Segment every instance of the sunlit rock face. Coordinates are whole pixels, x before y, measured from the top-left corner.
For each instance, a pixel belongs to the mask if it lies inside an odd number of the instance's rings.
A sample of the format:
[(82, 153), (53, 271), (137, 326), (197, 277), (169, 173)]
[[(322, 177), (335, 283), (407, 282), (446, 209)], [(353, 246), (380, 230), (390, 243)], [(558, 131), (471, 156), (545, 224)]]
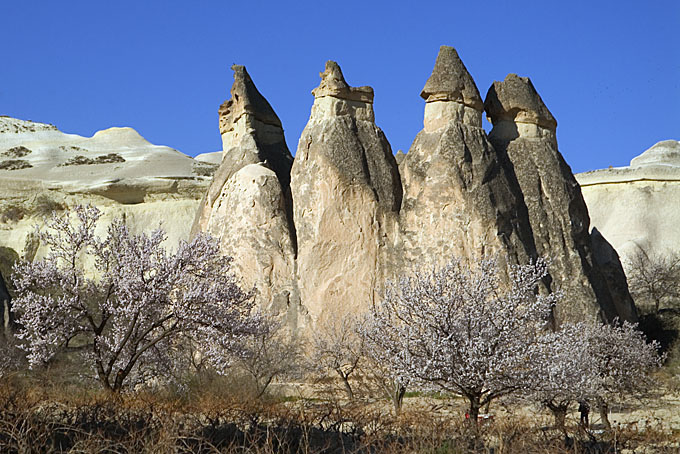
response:
[(582, 188), (583, 195), (591, 217), (591, 226), (607, 238), (620, 256), (625, 265), (628, 259), (641, 250), (651, 254), (666, 254), (680, 251), (680, 179), (680, 142), (676, 140), (667, 140), (659, 142), (632, 160), (630, 166), (604, 169), (577, 174), (576, 177)]
[[(553, 259), (553, 274), (543, 282), (542, 293), (560, 288), (567, 296), (555, 310), (553, 321), (624, 318), (634, 320), (636, 316), (616, 253), (611, 249), (595, 261), (593, 249), (605, 251), (609, 243), (601, 236), (591, 241), (587, 211), (576, 180), (556, 148), (556, 121), (528, 80), (512, 75), (492, 87), (484, 105), (474, 82), (454, 48), (443, 46), (421, 95), (425, 102), (423, 127), (407, 154), (398, 154), (399, 166), (383, 133), (375, 122), (372, 88), (349, 86), (337, 62), (328, 61), (314, 96), (310, 118), (300, 138), (294, 162), (287, 148), (279, 118), (255, 87), (245, 68), (236, 66), (231, 98), (220, 109), (220, 128), (224, 145), (223, 158), (196, 218), (193, 232), (206, 231), (220, 238), (222, 251), (233, 256), (243, 282), (255, 286), (262, 306), (287, 317), (290, 327), (307, 333), (344, 315), (364, 312), (379, 300), (386, 280), (446, 262), (455, 256), (471, 263), (488, 256), (498, 256), (504, 270), (542, 256)], [(482, 128), (482, 114), (485, 108), (494, 126), (489, 138)]]
[(484, 256), (498, 255), (502, 260), (507, 256), (511, 263), (525, 263), (535, 256), (533, 241), (521, 200), (517, 198), (518, 190), (499, 163), (496, 153), (481, 126), (483, 106), (478, 90), (466, 68), (453, 47), (441, 46), (434, 69), (421, 94), (425, 101), (424, 128), (417, 136), (400, 165), (404, 194), (400, 217), (399, 252), (406, 269), (416, 265), (442, 263), (456, 255), (473, 262)]
[(102, 213), (98, 229), (103, 234), (113, 217), (124, 216), (132, 231), (136, 233), (162, 226), (168, 236), (166, 247), (174, 248), (180, 240), (188, 239), (191, 224), (202, 195), (209, 184), (213, 167), (207, 163), (199, 162), (170, 147), (152, 145), (132, 128), (110, 128), (87, 137), (60, 132), (56, 126), (0, 116), (0, 250), (0, 266), (6, 279), (10, 276), (3, 267), (6, 261), (22, 257), (30, 259), (41, 256), (44, 250), (34, 234), (35, 224), (41, 227), (54, 210), (61, 212), (80, 204), (90, 204), (98, 207)]
[(301, 136), (291, 174), (291, 188), (298, 248), (297, 275), (301, 298), (313, 321), (318, 322), (342, 313), (364, 311), (374, 303), (382, 286), (384, 270), (395, 229), (402, 193), (396, 162), (384, 134), (375, 124), (373, 109), (373, 90), (369, 87), (349, 87), (337, 63), (328, 61), (321, 82), (313, 92), (315, 98), (310, 118)]
[(516, 179), (522, 199), (526, 205), (537, 254), (552, 260), (550, 270), (553, 288), (560, 289), (565, 296), (555, 309), (556, 320), (578, 320), (584, 316), (594, 317), (601, 313), (606, 320), (613, 320), (616, 316), (631, 320), (635, 319), (635, 309), (625, 285), (625, 277), (618, 261), (613, 259), (599, 265), (595, 260), (589, 232), (589, 216), (580, 188), (569, 167), (558, 150), (555, 132), (557, 123), (528, 78), (510, 74), (501, 82), (494, 82), (486, 95), (485, 108), (488, 116), (493, 125), (489, 137), (508, 173)]
[(224, 148), (220, 165), (198, 211), (193, 229), (194, 233), (206, 232), (219, 239), (222, 252), (234, 258), (234, 270), (245, 288), (255, 288), (258, 304), (270, 312), (286, 318), (293, 329), (297, 326), (300, 315), (300, 303), (295, 278), (295, 234), (292, 222), (292, 201), (290, 195), (290, 171), (293, 159), (287, 147), (280, 120), (270, 105), (257, 89), (244, 66), (233, 65), (234, 81), (231, 90), (231, 97), (219, 108), (219, 122)]

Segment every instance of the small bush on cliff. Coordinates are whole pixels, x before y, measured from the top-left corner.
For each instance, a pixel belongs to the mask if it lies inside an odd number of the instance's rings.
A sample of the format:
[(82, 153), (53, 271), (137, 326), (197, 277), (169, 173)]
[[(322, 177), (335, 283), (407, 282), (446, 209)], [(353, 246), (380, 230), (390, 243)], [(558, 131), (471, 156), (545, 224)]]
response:
[[(198, 346), (206, 361), (221, 372), (229, 366), (229, 354), (244, 354), (243, 339), (263, 331), (263, 317), (253, 311), (253, 298), (238, 287), (230, 270), (230, 259), (219, 254), (216, 240), (200, 234), (190, 242), (182, 242), (175, 253), (168, 252), (161, 246), (167, 235), (160, 229), (148, 234), (132, 235), (122, 219), (114, 220), (103, 239), (94, 234), (101, 213), (94, 207), (76, 207), (74, 213), (54, 214), (45, 231), (39, 232), (41, 242), (50, 249), (44, 259), (33, 262), (20, 262), (15, 266), (13, 279), (17, 295), (13, 305), (21, 328), (18, 335), (25, 343), (30, 365), (34, 366), (50, 361), (59, 351), (75, 351), (91, 369), (105, 389), (119, 391), (125, 386), (153, 379), (158, 381), (174, 377), (188, 368), (187, 345)], [(93, 269), (85, 270), (83, 264), (91, 264)]]

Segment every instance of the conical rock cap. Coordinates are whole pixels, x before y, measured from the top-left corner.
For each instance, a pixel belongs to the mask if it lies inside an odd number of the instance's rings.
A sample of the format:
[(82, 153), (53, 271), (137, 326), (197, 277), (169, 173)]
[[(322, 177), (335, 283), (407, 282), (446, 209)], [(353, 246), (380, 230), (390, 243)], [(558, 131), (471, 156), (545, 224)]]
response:
[(320, 85), (311, 92), (317, 98), (319, 98), (327, 96), (361, 102), (372, 103), (374, 94), (373, 90), (370, 86), (354, 87), (350, 87), (345, 80), (340, 67), (337, 62), (330, 60), (326, 62), (324, 73), (320, 73), (321, 81)]
[(449, 46), (441, 46), (431, 75), (427, 81), (420, 95), (424, 99), (428, 102), (441, 101), (455, 101), (480, 111), (483, 111), (483, 104), (477, 86), (454, 48)]
[(550, 129), (555, 130), (557, 125), (557, 121), (546, 106), (528, 77), (520, 77), (515, 74), (508, 74), (503, 82), (495, 81), (488, 90), (484, 106), (490, 120), (494, 125), (501, 121), (509, 121), (534, 124)]
[(224, 102), (219, 108), (220, 126), (221, 133), (225, 133), (230, 129), (230, 125), (234, 124), (241, 116), (247, 113), (251, 115), (257, 120), (263, 123), (280, 127), (282, 126), (280, 120), (269, 103), (258, 90), (244, 66), (240, 65), (233, 65), (231, 69), (234, 71), (234, 82), (231, 89), (231, 98)]

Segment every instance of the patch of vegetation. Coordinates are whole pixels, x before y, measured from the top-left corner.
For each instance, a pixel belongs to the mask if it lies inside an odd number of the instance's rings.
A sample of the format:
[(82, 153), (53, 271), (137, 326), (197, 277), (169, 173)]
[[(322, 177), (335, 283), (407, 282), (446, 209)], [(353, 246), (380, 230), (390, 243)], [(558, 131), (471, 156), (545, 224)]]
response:
[(59, 149), (64, 152), (87, 152), (87, 150), (77, 146), (60, 146)]
[(0, 222), (5, 223), (12, 222), (16, 222), (24, 218), (25, 212), (23, 206), (17, 205), (6, 205), (0, 213)]
[(51, 214), (56, 211), (62, 211), (65, 209), (65, 205), (53, 199), (46, 194), (41, 194), (36, 197), (34, 207), (34, 212), (41, 216), (47, 216)]
[(33, 152), (29, 149), (23, 146), (17, 146), (7, 150), (7, 151), (2, 153), (2, 156), (6, 156), (10, 158), (19, 158), (24, 157)]
[(97, 156), (97, 157), (93, 159), (80, 155), (78, 155), (59, 165), (60, 166), (88, 165), (115, 163), (125, 162), (125, 159), (117, 153), (109, 153), (109, 154)]
[(25, 160), (15, 159), (6, 160), (0, 161), (0, 170), (19, 170), (33, 167), (29, 162)]
[(193, 164), (192, 172), (198, 176), (202, 176), (211, 177), (215, 173), (219, 166), (218, 164), (205, 163), (199, 162)]

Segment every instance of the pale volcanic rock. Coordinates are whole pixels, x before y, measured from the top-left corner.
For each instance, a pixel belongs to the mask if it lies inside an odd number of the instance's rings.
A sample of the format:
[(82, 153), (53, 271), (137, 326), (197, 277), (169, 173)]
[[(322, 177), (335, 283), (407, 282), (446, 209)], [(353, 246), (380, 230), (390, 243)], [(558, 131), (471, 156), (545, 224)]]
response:
[(606, 321), (617, 317), (632, 321), (636, 319), (635, 309), (625, 284), (625, 277), (618, 261), (610, 259), (601, 265), (609, 266), (608, 276), (615, 281), (608, 285), (600, 265), (595, 260), (589, 232), (588, 210), (581, 194), (580, 188), (569, 167), (558, 150), (555, 133), (557, 123), (528, 78), (510, 74), (501, 82), (494, 82), (487, 94), (485, 107), (493, 128), (489, 135), (490, 140), (499, 154), (508, 174), (515, 176), (520, 189), (518, 196), (522, 198), (527, 208), (537, 254), (552, 260), (550, 271), (553, 289), (560, 289), (565, 295), (555, 309), (556, 321), (577, 321), (584, 317), (593, 318), (601, 314)]
[(583, 195), (590, 213), (591, 225), (609, 240), (620, 256), (625, 267), (627, 260), (642, 249), (648, 253), (661, 255), (680, 251), (680, 162), (679, 158), (680, 141), (666, 140), (656, 144), (631, 161), (631, 166), (596, 170), (575, 175), (582, 188)]
[(404, 194), (400, 217), (401, 232), (397, 254), (401, 254), (407, 268), (413, 268), (424, 264), (441, 264), (456, 256), (473, 262), (482, 257), (498, 254), (503, 257), (507, 254), (511, 263), (525, 263), (535, 255), (526, 213), (521, 213), (521, 205), (515, 196), (517, 190), (498, 161), (496, 154), (481, 126), (482, 105), (477, 88), (454, 49), (442, 45), (433, 71), (421, 96), (426, 99), (424, 129), (419, 133), (400, 165)]
[(197, 161), (203, 162), (211, 164), (215, 164), (219, 165), (221, 163), (223, 156), (223, 151), (217, 151), (215, 152), (211, 152), (198, 154), (193, 158)]
[(632, 159), (630, 165), (632, 167), (666, 166), (671, 167), (680, 167), (680, 142), (673, 140), (660, 141), (640, 155)]
[(372, 89), (365, 87), (357, 89), (348, 86), (337, 63), (328, 61), (319, 87), (313, 91), (315, 98), (310, 118), (301, 136), (291, 174), (291, 188), (298, 247), (297, 266), (301, 300), (316, 324), (336, 314), (367, 310), (374, 303), (383, 281), (383, 266), (397, 218), (396, 214), (401, 202), (401, 187), (396, 164), (389, 145), (382, 131), (375, 125), (372, 104)]
[[(167, 247), (174, 248), (180, 240), (188, 239), (191, 224), (202, 195), (210, 182), (210, 177), (196, 172), (197, 161), (170, 147), (153, 145), (131, 128), (110, 128), (96, 133), (91, 137), (62, 133), (55, 126), (0, 116), (0, 246), (10, 248), (20, 256), (30, 258), (43, 253), (33, 234), (35, 225), (43, 225), (45, 219), (54, 210), (65, 210), (80, 204), (92, 204), (101, 210), (100, 232), (104, 233), (107, 226), (114, 217), (124, 216), (133, 232), (147, 231), (162, 224), (168, 235)], [(20, 161), (22, 165), (7, 165), (8, 160), (11, 164)]]
[(250, 164), (264, 164), (275, 172), (281, 183), (284, 192), (288, 192), (291, 168), (293, 159), (286, 144), (281, 122), (271, 106), (259, 92), (244, 66), (233, 64), (234, 80), (231, 90), (231, 97), (221, 105), (218, 111), (220, 128), (223, 144), (223, 155), (218, 168), (196, 216), (192, 232), (205, 231), (205, 223), (225, 184), (241, 168)]
[(271, 314), (278, 315), (286, 314), (287, 325), (295, 330), (297, 323), (299, 299), (293, 280), (294, 272), (294, 244), (289, 231), (290, 227), (287, 216), (287, 200), (277, 176), (271, 169), (259, 164), (249, 164), (240, 169), (227, 181), (210, 213), (205, 226), (205, 231), (220, 239), (220, 249), (224, 254), (234, 258), (234, 270), (246, 289), (255, 288), (259, 305)]
[(219, 239), (221, 252), (234, 258), (234, 271), (244, 287), (256, 289), (258, 305), (273, 314), (286, 315), (288, 327), (297, 328), (300, 311), (300, 302), (295, 282), (295, 233), (292, 223), (292, 203), (289, 184), (291, 167), (293, 159), (286, 145), (281, 123), (271, 106), (259, 92), (244, 66), (234, 65), (234, 82), (231, 89), (231, 98), (219, 107), (219, 119), (224, 148), (219, 167), (197, 213), (192, 232), (206, 232)]

